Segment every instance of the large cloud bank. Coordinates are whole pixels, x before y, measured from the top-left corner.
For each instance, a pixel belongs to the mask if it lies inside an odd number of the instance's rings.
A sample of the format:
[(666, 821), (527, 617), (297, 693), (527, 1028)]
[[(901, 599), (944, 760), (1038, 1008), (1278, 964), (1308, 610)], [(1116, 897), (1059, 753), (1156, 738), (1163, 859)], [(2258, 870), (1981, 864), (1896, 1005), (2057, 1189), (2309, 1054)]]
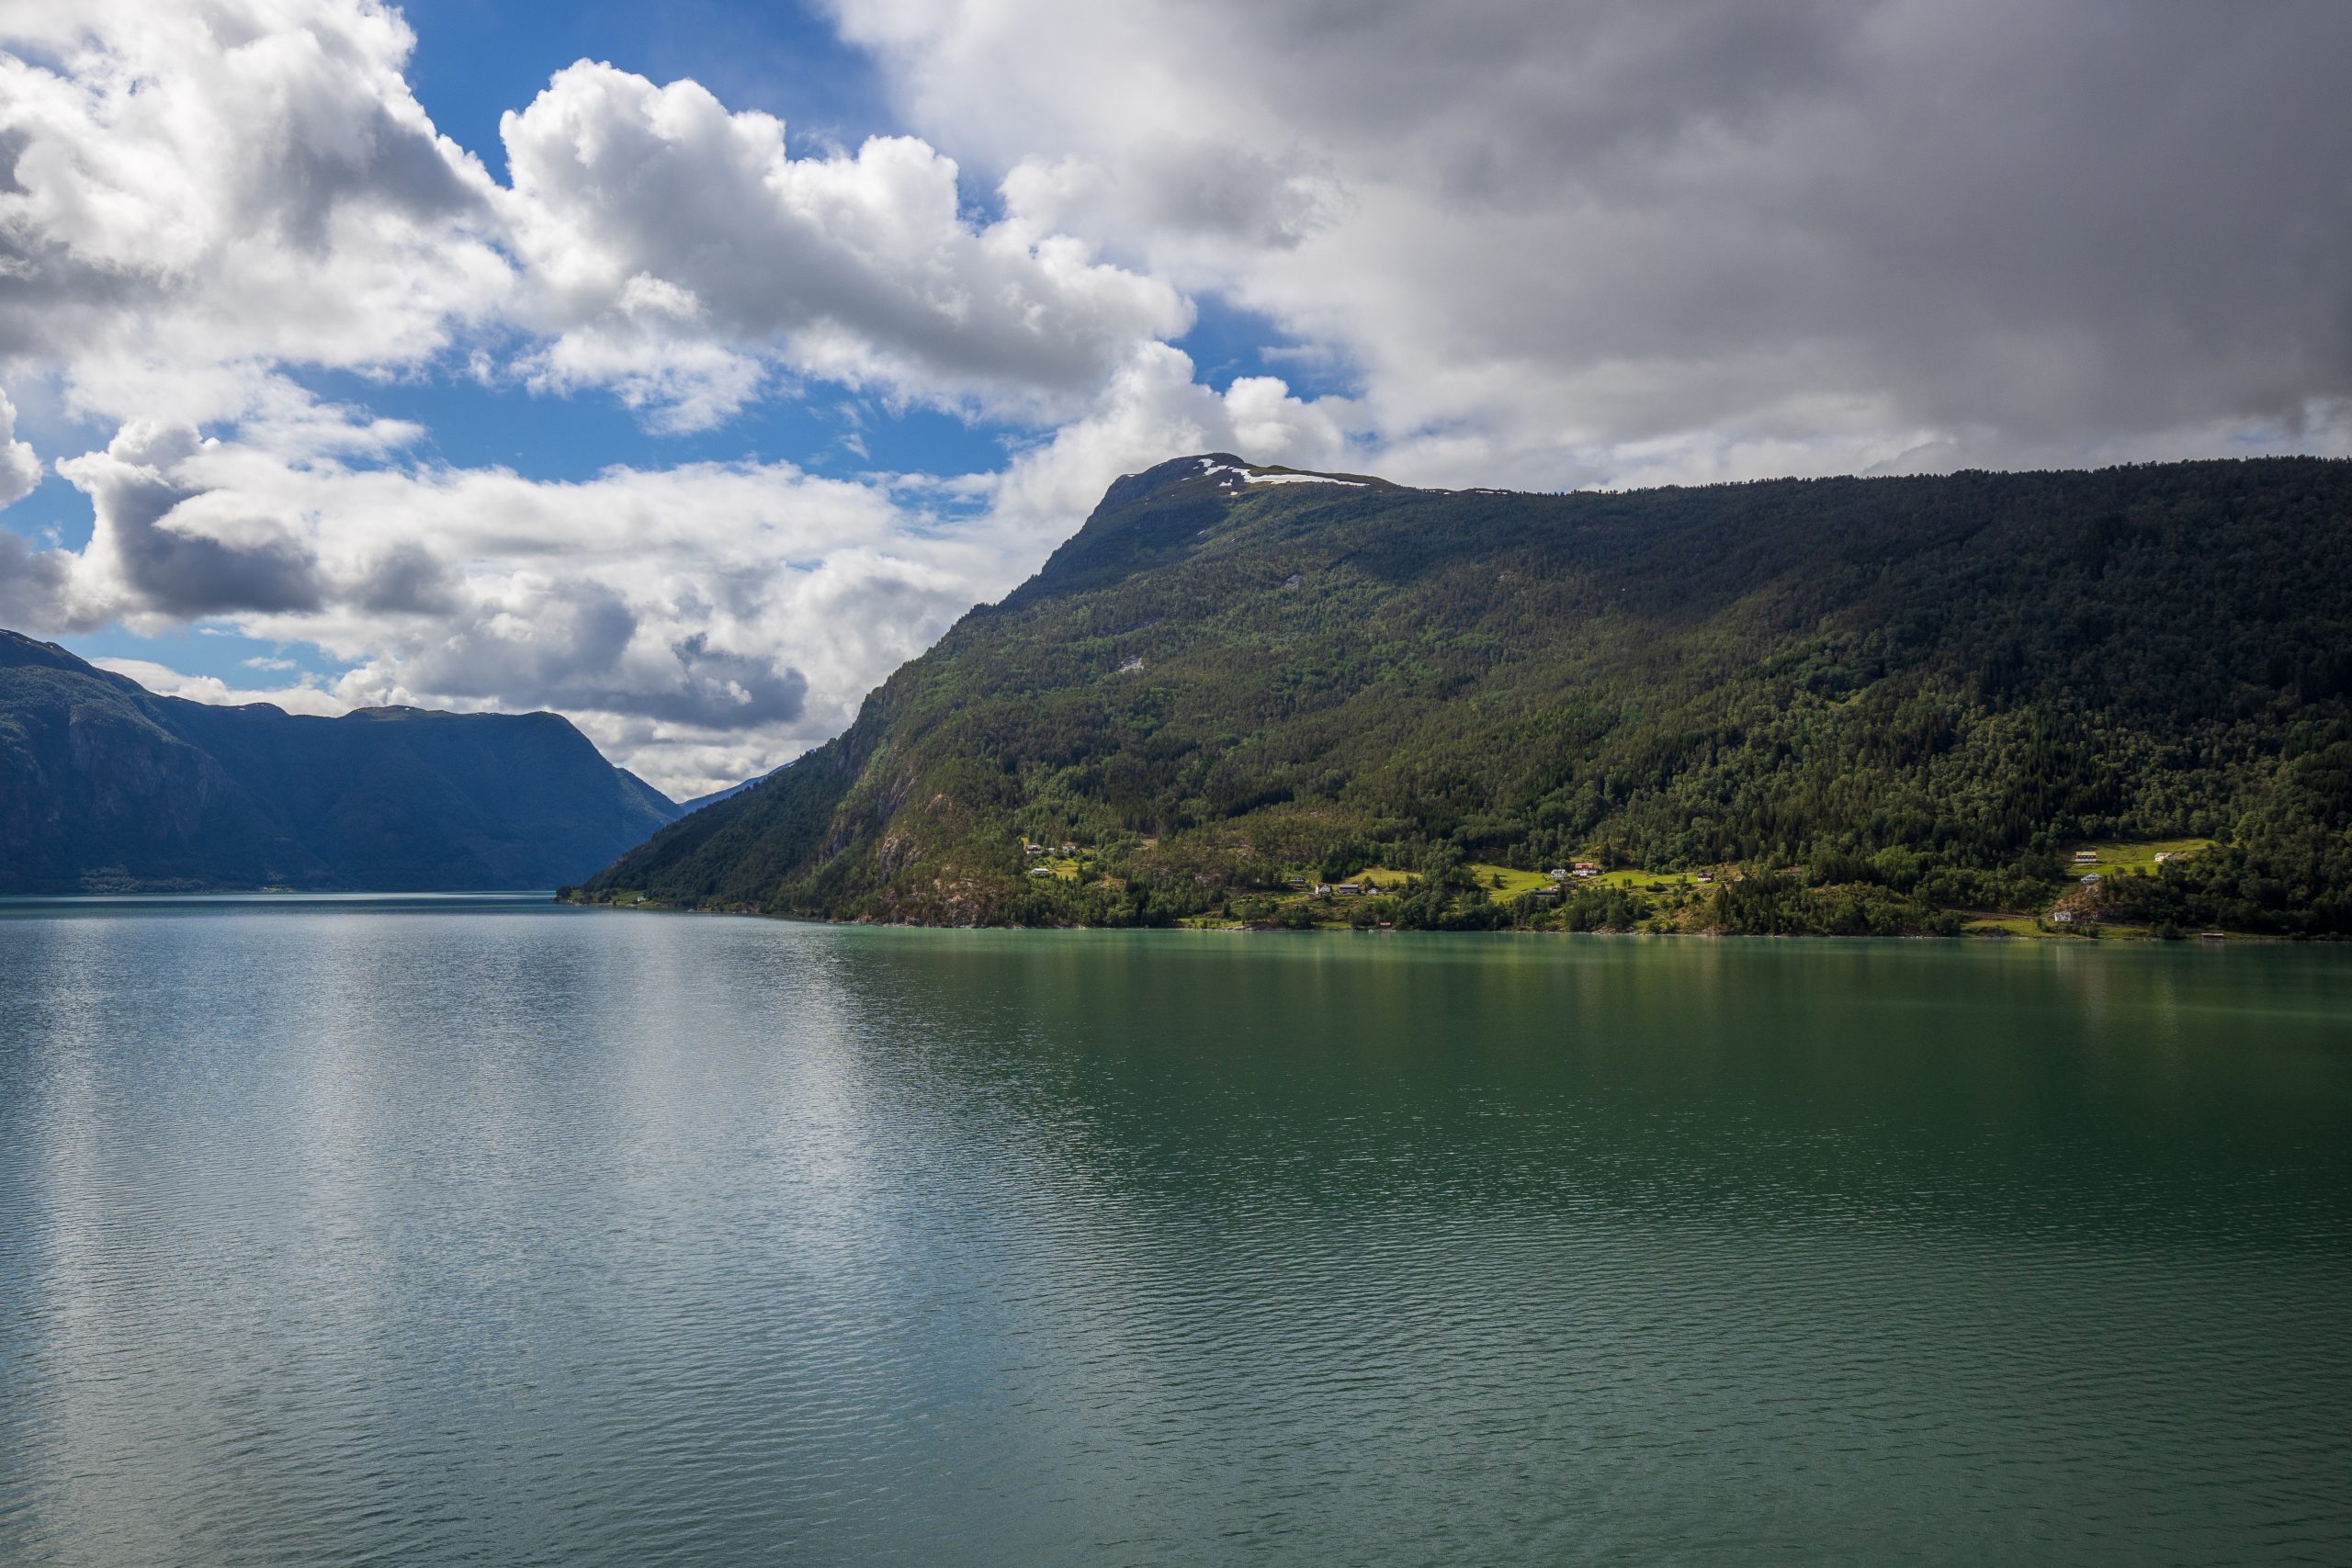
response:
[(907, 118), (1001, 175), (1014, 210), (1033, 225), (1070, 227), (1191, 289), (1218, 289), (1358, 367), (1393, 468), (1553, 485), (1923, 463), (2035, 464), (2345, 441), (2352, 360), (2352, 118), (2329, 108), (2352, 43), (2352, 9), (2315, 5), (2207, 7), (1873, 0), (1415, 4), (1162, 0), (1104, 7), (1074, 0), (832, 0), (844, 29), (890, 62)]
[[(88, 496), (88, 544), (46, 548), (0, 530), (0, 623), (49, 634), (206, 622), (325, 651), (348, 674), (284, 688), (287, 702), (559, 708), (659, 784), (690, 792), (769, 767), (841, 727), (864, 692), (964, 609), (1030, 570), (1119, 471), (1204, 446), (1439, 483), (1579, 484), (2352, 446), (2352, 118), (2324, 111), (2352, 23), (2341, 6), (2040, 8), (1903, 0), (1773, 5), (1485, 4), (833, 0), (843, 36), (873, 51), (909, 130), (851, 151), (797, 147), (777, 118), (593, 61), (568, 65), (501, 124), (504, 177), (436, 130), (407, 85), (413, 36), (398, 12), (360, 0), (17, 1), (0, 15), (0, 506), (54, 473)], [(997, 471), (825, 478), (774, 457), (626, 467), (569, 483), (433, 460), (418, 427), (310, 394), (296, 380), (322, 368), (388, 378), (470, 377), (507, 395), (616, 398), (654, 432), (719, 432), (752, 406), (827, 387), (1004, 431), (1012, 453)], [(1175, 346), (1209, 295), (1264, 316), (1331, 396), (1304, 398), (1270, 375), (1212, 389)], [(37, 404), (49, 429), (96, 434), (41, 453), (25, 431)], [(197, 696), (236, 694), (147, 670)]]

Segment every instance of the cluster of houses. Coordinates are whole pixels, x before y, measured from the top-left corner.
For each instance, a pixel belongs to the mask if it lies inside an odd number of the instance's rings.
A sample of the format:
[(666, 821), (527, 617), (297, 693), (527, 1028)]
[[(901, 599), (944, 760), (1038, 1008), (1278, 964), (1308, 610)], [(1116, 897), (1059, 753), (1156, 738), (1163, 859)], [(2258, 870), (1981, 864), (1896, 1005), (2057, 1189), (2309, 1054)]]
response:
[(2048, 918), (2052, 925), (2095, 924), (2098, 920), (2098, 910), (2093, 899), (2103, 880), (2101, 874), (2096, 868), (2099, 857), (2095, 850), (2080, 850), (2074, 853), (2075, 867), (2084, 873), (2078, 879), (2082, 896), (2071, 897), (2052, 910)]
[[(2097, 850), (2083, 850), (2074, 852), (2074, 866), (2082, 873), (2078, 879), (2078, 892), (2067, 896), (2047, 917), (2050, 924), (2058, 926), (2092, 925), (2099, 923), (2100, 910), (2098, 896), (2104, 883)], [(2154, 853), (2154, 862), (2161, 865), (2185, 857), (2186, 852), (2165, 851)], [(2211, 942), (2225, 940), (2223, 931), (2209, 931), (2199, 933), (2201, 939)]]
[[(1551, 869), (1547, 874), (1556, 887), (1573, 879), (1584, 879), (1600, 876), (1602, 869), (1598, 863), (1581, 860), (1573, 862), (1569, 867)], [(1712, 871), (1701, 871), (1695, 874), (1694, 881), (1702, 885), (1711, 885), (1715, 879)], [(1539, 894), (1546, 890), (1538, 890)]]
[[(1054, 851), (1052, 846), (1024, 840), (1023, 849), (1024, 856), (1035, 863)], [(1033, 863), (1027, 874), (1034, 877), (1049, 877), (1055, 874), (1054, 868), (1048, 865)], [(1065, 858), (1074, 857), (1080, 852), (1077, 843), (1065, 841), (1058, 846), (1058, 854)]]
[[(1542, 901), (1558, 897), (1571, 882), (1600, 876), (1603, 869), (1598, 862), (1577, 859), (1566, 867), (1552, 868), (1546, 874), (1550, 885), (1529, 889), (1526, 896)], [(1392, 890), (1367, 879), (1332, 883), (1312, 882), (1303, 875), (1287, 876), (1287, 885), (1316, 898), (1374, 895)], [(1700, 885), (1711, 884), (1716, 879), (1712, 872), (1702, 871), (1693, 879)], [(1032, 847), (1032, 853), (1038, 852), (1038, 847)]]

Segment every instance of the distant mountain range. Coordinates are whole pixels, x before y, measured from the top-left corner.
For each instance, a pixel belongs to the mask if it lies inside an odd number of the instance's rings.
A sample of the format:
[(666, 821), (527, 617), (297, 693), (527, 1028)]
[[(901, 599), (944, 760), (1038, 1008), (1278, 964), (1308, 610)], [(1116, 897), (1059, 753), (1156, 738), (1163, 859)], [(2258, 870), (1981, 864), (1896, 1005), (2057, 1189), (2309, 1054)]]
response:
[[(1293, 474), (1212, 453), (1123, 479), (1037, 575), (998, 605), (978, 609), (871, 695), (852, 728), (786, 769), (671, 826), (576, 890), (584, 899), (941, 923), (1134, 924), (1206, 917), (1284, 924), (1332, 919), (1312, 886), (1358, 874), (1354, 922), (1789, 931), (1954, 931), (1966, 912), (2050, 909), (2091, 841), (2191, 841), (2066, 911), (2285, 932), (2352, 932), (2352, 463), (2305, 458), (2153, 465), (2099, 471), (1800, 480), (1566, 496), (1406, 489), (1363, 476)], [(1529, 885), (1580, 858), (1597, 869), (1559, 894)]]
[(452, 714), (405, 708), (364, 709), (335, 718), (290, 715), (272, 705), (218, 706), (158, 695), (46, 643), (0, 630), (0, 894), (232, 889), (449, 890), (551, 887), (591, 873), (678, 816), (682, 807), (606, 760), (560, 715)]

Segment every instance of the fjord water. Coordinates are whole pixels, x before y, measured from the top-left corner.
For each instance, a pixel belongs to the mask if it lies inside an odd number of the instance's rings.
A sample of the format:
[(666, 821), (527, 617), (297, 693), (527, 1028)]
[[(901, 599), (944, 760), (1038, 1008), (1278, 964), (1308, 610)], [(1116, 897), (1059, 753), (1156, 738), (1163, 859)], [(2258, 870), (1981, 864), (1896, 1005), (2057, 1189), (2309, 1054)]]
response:
[(406, 1562), (728, 1563), (2346, 1562), (2352, 1538), (2352, 953), (2321, 949), (877, 931), (559, 908), (518, 898), (21, 904), (0, 908), (0, 1560), (12, 1563)]

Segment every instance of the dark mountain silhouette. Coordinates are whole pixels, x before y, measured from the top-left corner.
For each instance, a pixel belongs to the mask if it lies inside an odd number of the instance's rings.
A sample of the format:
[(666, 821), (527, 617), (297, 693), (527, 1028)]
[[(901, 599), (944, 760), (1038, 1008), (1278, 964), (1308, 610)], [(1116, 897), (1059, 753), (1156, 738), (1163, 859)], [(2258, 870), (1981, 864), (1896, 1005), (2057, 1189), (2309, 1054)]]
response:
[(48, 644), (0, 630), (0, 893), (245, 888), (449, 890), (553, 886), (593, 871), (679, 815), (675, 804), (611, 763), (569, 721), (556, 715), (452, 714), (404, 708), (363, 709), (336, 718), (290, 715), (273, 705), (217, 706), (158, 695)]

